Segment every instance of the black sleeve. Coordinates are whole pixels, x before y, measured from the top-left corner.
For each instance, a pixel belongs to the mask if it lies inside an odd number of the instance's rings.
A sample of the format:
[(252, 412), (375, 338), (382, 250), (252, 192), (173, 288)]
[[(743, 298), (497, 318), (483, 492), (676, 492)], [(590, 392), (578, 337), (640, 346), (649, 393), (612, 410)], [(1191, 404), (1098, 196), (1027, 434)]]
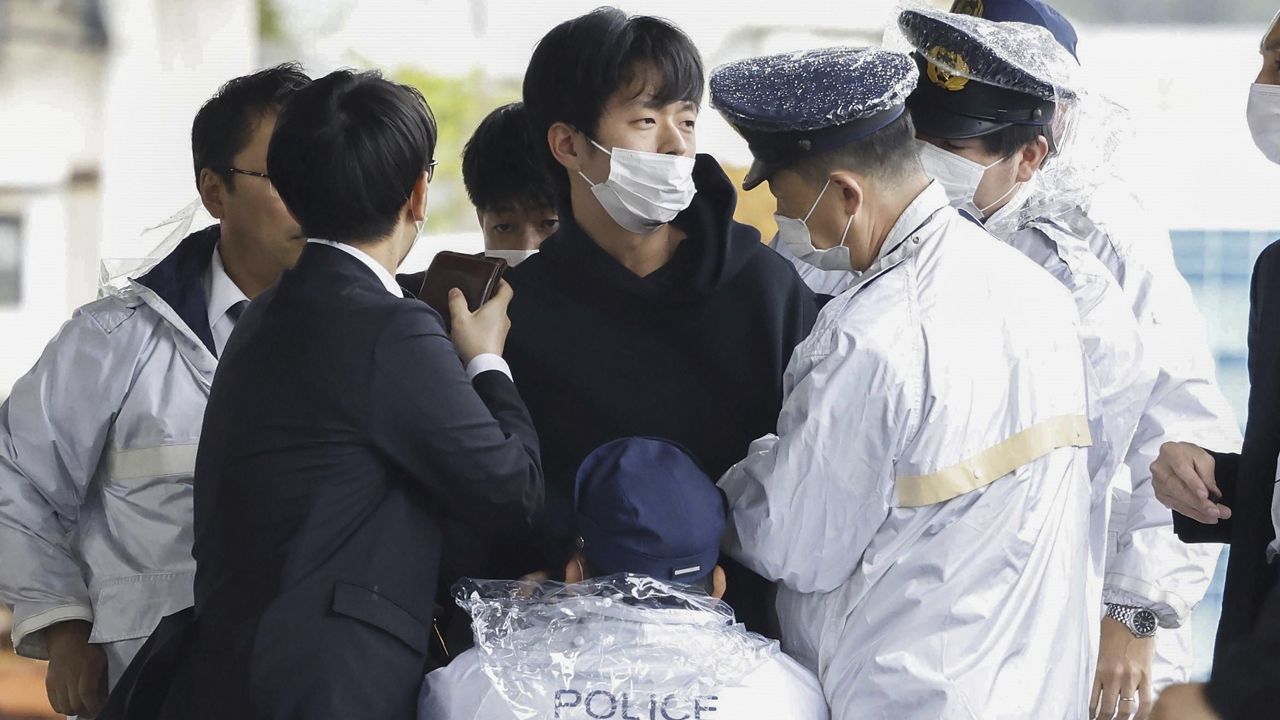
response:
[(799, 275), (788, 261), (775, 254), (775, 257), (786, 269), (780, 274), (787, 279), (785, 295), (783, 299), (784, 315), (782, 349), (784, 354), (782, 368), (787, 367), (794, 348), (808, 336), (814, 325), (821, 309), (831, 300), (832, 296), (815, 294)]
[(494, 538), (521, 534), (528, 526), (530, 517), (541, 505), (544, 490), (538, 443), (532, 420), (511, 379), (499, 371), (483, 372), (470, 383), (456, 349), (429, 308), (407, 302), (381, 332), (375, 351), (371, 389), (373, 396), (370, 432), (376, 445), (417, 480), (454, 516), (470, 524), (481, 536)]
[[(1280, 583), (1272, 590), (1257, 624), (1251, 634), (1239, 640), (1221, 657), (1215, 663), (1207, 689), (1208, 702), (1224, 720), (1239, 720), (1269, 717), (1274, 717), (1280, 704)], [(1274, 572), (1277, 568), (1273, 565), (1267, 568)]]
[[(1226, 544), (1231, 542), (1233, 520), (1220, 520), (1217, 524), (1211, 525), (1198, 522), (1175, 511), (1172, 516), (1175, 534), (1185, 543), (1191, 544), (1206, 543), (1219, 543)], [(1234, 510), (1240, 454), (1220, 453), (1208, 451), (1215, 461), (1215, 480), (1223, 495), (1219, 502)]]

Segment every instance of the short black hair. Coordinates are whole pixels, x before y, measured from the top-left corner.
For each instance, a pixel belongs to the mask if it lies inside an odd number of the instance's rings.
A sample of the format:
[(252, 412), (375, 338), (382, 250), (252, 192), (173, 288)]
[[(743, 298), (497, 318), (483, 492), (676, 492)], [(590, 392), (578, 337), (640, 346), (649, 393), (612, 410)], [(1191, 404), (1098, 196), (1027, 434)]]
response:
[(193, 123), (191, 140), (194, 169), (197, 183), (202, 170), (208, 168), (219, 174), (229, 189), (234, 189), (234, 174), (229, 171), (234, 157), (248, 145), (250, 137), (257, 125), (265, 115), (279, 111), (292, 95), (309, 84), (311, 80), (297, 63), (286, 63), (231, 80), (223, 85), (199, 110)]
[(555, 187), (535, 144), (523, 103), (516, 102), (497, 108), (483, 120), (465, 146), (462, 162), (463, 183), (472, 204), (481, 212), (518, 209), (531, 210), (556, 208)]
[(843, 169), (856, 171), (869, 177), (891, 183), (910, 177), (914, 173), (923, 172), (916, 145), (914, 124), (909, 112), (904, 112), (900, 117), (871, 135), (835, 149), (800, 160), (789, 169), (810, 181), (817, 182), (823, 181), (834, 171)]
[(618, 8), (604, 7), (557, 25), (539, 41), (532, 55), (523, 83), (523, 97), (541, 156), (562, 182), (566, 177), (554, 159), (545, 140), (549, 127), (560, 121), (590, 136), (594, 136), (606, 103), (614, 93), (636, 81), (638, 73), (649, 67), (655, 71), (654, 102), (663, 105), (683, 101), (701, 105), (705, 83), (705, 75), (701, 56), (690, 38), (671, 22), (650, 16), (629, 16)]
[(385, 80), (380, 73), (338, 70), (318, 80), (296, 94), (281, 113), (268, 150), (268, 172), (280, 196), (307, 236), (348, 243), (383, 236), (391, 231), (416, 182), (433, 159), (437, 140), (437, 124), (424, 98), (415, 88)]
[(1053, 142), (1047, 128), (1041, 126), (1023, 125), (1011, 125), (999, 130), (983, 135), (978, 138), (988, 153), (1002, 157), (1007, 157), (1043, 136), (1048, 140), (1052, 155)]

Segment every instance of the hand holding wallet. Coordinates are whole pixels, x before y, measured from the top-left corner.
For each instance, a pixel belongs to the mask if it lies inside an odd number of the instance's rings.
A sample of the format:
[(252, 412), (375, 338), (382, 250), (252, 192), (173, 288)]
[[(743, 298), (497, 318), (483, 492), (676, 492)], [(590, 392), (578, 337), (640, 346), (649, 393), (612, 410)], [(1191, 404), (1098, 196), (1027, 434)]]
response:
[(440, 314), (447, 329), (451, 329), (451, 317), (448, 299), (449, 290), (456, 288), (462, 292), (470, 311), (474, 312), (496, 294), (507, 265), (505, 260), (498, 258), (479, 257), (450, 251), (442, 251), (437, 254), (426, 272), (423, 284), (417, 295)]

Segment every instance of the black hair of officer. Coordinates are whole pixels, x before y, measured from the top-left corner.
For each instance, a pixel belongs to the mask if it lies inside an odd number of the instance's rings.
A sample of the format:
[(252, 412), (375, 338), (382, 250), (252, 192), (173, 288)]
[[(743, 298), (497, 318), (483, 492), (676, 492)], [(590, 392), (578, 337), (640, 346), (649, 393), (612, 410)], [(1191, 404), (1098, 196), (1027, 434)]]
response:
[(286, 63), (228, 81), (199, 110), (193, 122), (191, 137), (194, 170), (197, 183), (203, 169), (208, 168), (220, 176), (228, 190), (235, 190), (235, 175), (230, 171), (234, 157), (248, 145), (254, 129), (263, 117), (278, 112), (293, 94), (310, 84), (311, 80), (297, 63)]
[(903, 112), (901, 116), (874, 133), (831, 150), (803, 157), (788, 168), (811, 182), (821, 183), (833, 172), (839, 170), (851, 170), (892, 186), (923, 171), (919, 159), (914, 126), (910, 112)]
[(554, 184), (538, 151), (523, 103), (516, 102), (499, 107), (484, 118), (464, 148), (462, 163), (463, 182), (471, 203), (481, 213), (496, 211), (554, 209), (556, 205)]
[(433, 161), (437, 137), (436, 122), (425, 100), (415, 88), (385, 80), (379, 73), (337, 70), (295, 94), (281, 113), (268, 150), (268, 172), (283, 202), (299, 222), (305, 235), (344, 243), (386, 235), (394, 228), (399, 212), (409, 198), (416, 183)]
[(701, 105), (706, 77), (700, 55), (689, 36), (672, 24), (656, 17), (628, 15), (617, 8), (604, 7), (559, 24), (540, 40), (533, 53), (523, 82), (523, 95), (533, 133), (543, 160), (552, 171), (559, 192), (568, 195), (568, 172), (556, 162), (545, 139), (551, 126), (560, 121), (593, 138), (607, 102), (614, 94), (631, 86), (641, 72), (652, 71), (656, 82), (653, 88), (640, 88), (653, 91), (652, 105), (663, 106), (682, 101)]

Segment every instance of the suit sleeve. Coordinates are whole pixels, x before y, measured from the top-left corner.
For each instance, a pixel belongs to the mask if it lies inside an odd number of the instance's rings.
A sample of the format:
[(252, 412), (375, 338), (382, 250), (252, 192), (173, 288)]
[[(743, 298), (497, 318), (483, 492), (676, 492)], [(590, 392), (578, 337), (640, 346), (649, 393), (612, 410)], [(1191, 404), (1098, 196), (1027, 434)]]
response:
[(82, 507), (99, 464), (112, 425), (132, 376), (133, 357), (126, 359), (112, 345), (110, 335), (89, 315), (79, 311), (49, 344), (33, 369), (16, 382), (7, 401), (0, 408), (0, 568), (0, 600), (14, 609), (13, 643), (18, 654), (47, 659), (44, 628), (69, 620), (93, 621), (92, 602), (73, 541)]
[[(1277, 296), (1273, 288), (1280, 273), (1280, 243), (1274, 243), (1265, 249), (1256, 262), (1251, 279), (1248, 337), (1249, 355), (1248, 359), (1251, 384), (1251, 405), (1255, 399), (1252, 395), (1263, 384), (1258, 376), (1271, 370), (1273, 361), (1263, 349), (1269, 346), (1267, 331), (1275, 326), (1275, 308), (1271, 307)], [(1235, 519), (1220, 521), (1215, 525), (1205, 525), (1174, 512), (1174, 524), (1179, 537), (1186, 543), (1231, 543)], [(1215, 479), (1223, 495), (1222, 503), (1236, 510), (1238, 496), (1240, 455), (1235, 453), (1223, 453), (1210, 450), (1215, 460)]]
[(455, 348), (428, 307), (406, 304), (382, 331), (376, 347), (371, 387), (373, 412), (372, 433), (375, 444), (416, 479), (455, 516), (467, 522), (487, 538), (503, 537), (525, 527), (543, 499), (543, 482), (538, 443), (531, 418), (510, 378), (498, 371), (482, 372), (470, 382)]
[[(826, 592), (835, 589), (855, 571), (866, 548), (890, 512), (893, 489), (893, 458), (899, 454), (896, 444), (904, 435), (905, 417), (898, 391), (903, 385), (885, 356), (867, 348), (815, 357), (798, 357), (788, 375), (787, 390), (778, 424), (778, 433), (755, 440), (746, 458), (732, 468), (718, 481), (732, 506), (725, 540), (727, 551), (754, 572), (801, 592)], [(866, 398), (855, 408), (840, 401), (849, 397)]]
[(1207, 696), (1210, 704), (1224, 720), (1242, 720), (1274, 716), (1275, 710), (1280, 704), (1280, 582), (1272, 590), (1256, 626), (1251, 634), (1237, 641), (1215, 664), (1207, 689)]

